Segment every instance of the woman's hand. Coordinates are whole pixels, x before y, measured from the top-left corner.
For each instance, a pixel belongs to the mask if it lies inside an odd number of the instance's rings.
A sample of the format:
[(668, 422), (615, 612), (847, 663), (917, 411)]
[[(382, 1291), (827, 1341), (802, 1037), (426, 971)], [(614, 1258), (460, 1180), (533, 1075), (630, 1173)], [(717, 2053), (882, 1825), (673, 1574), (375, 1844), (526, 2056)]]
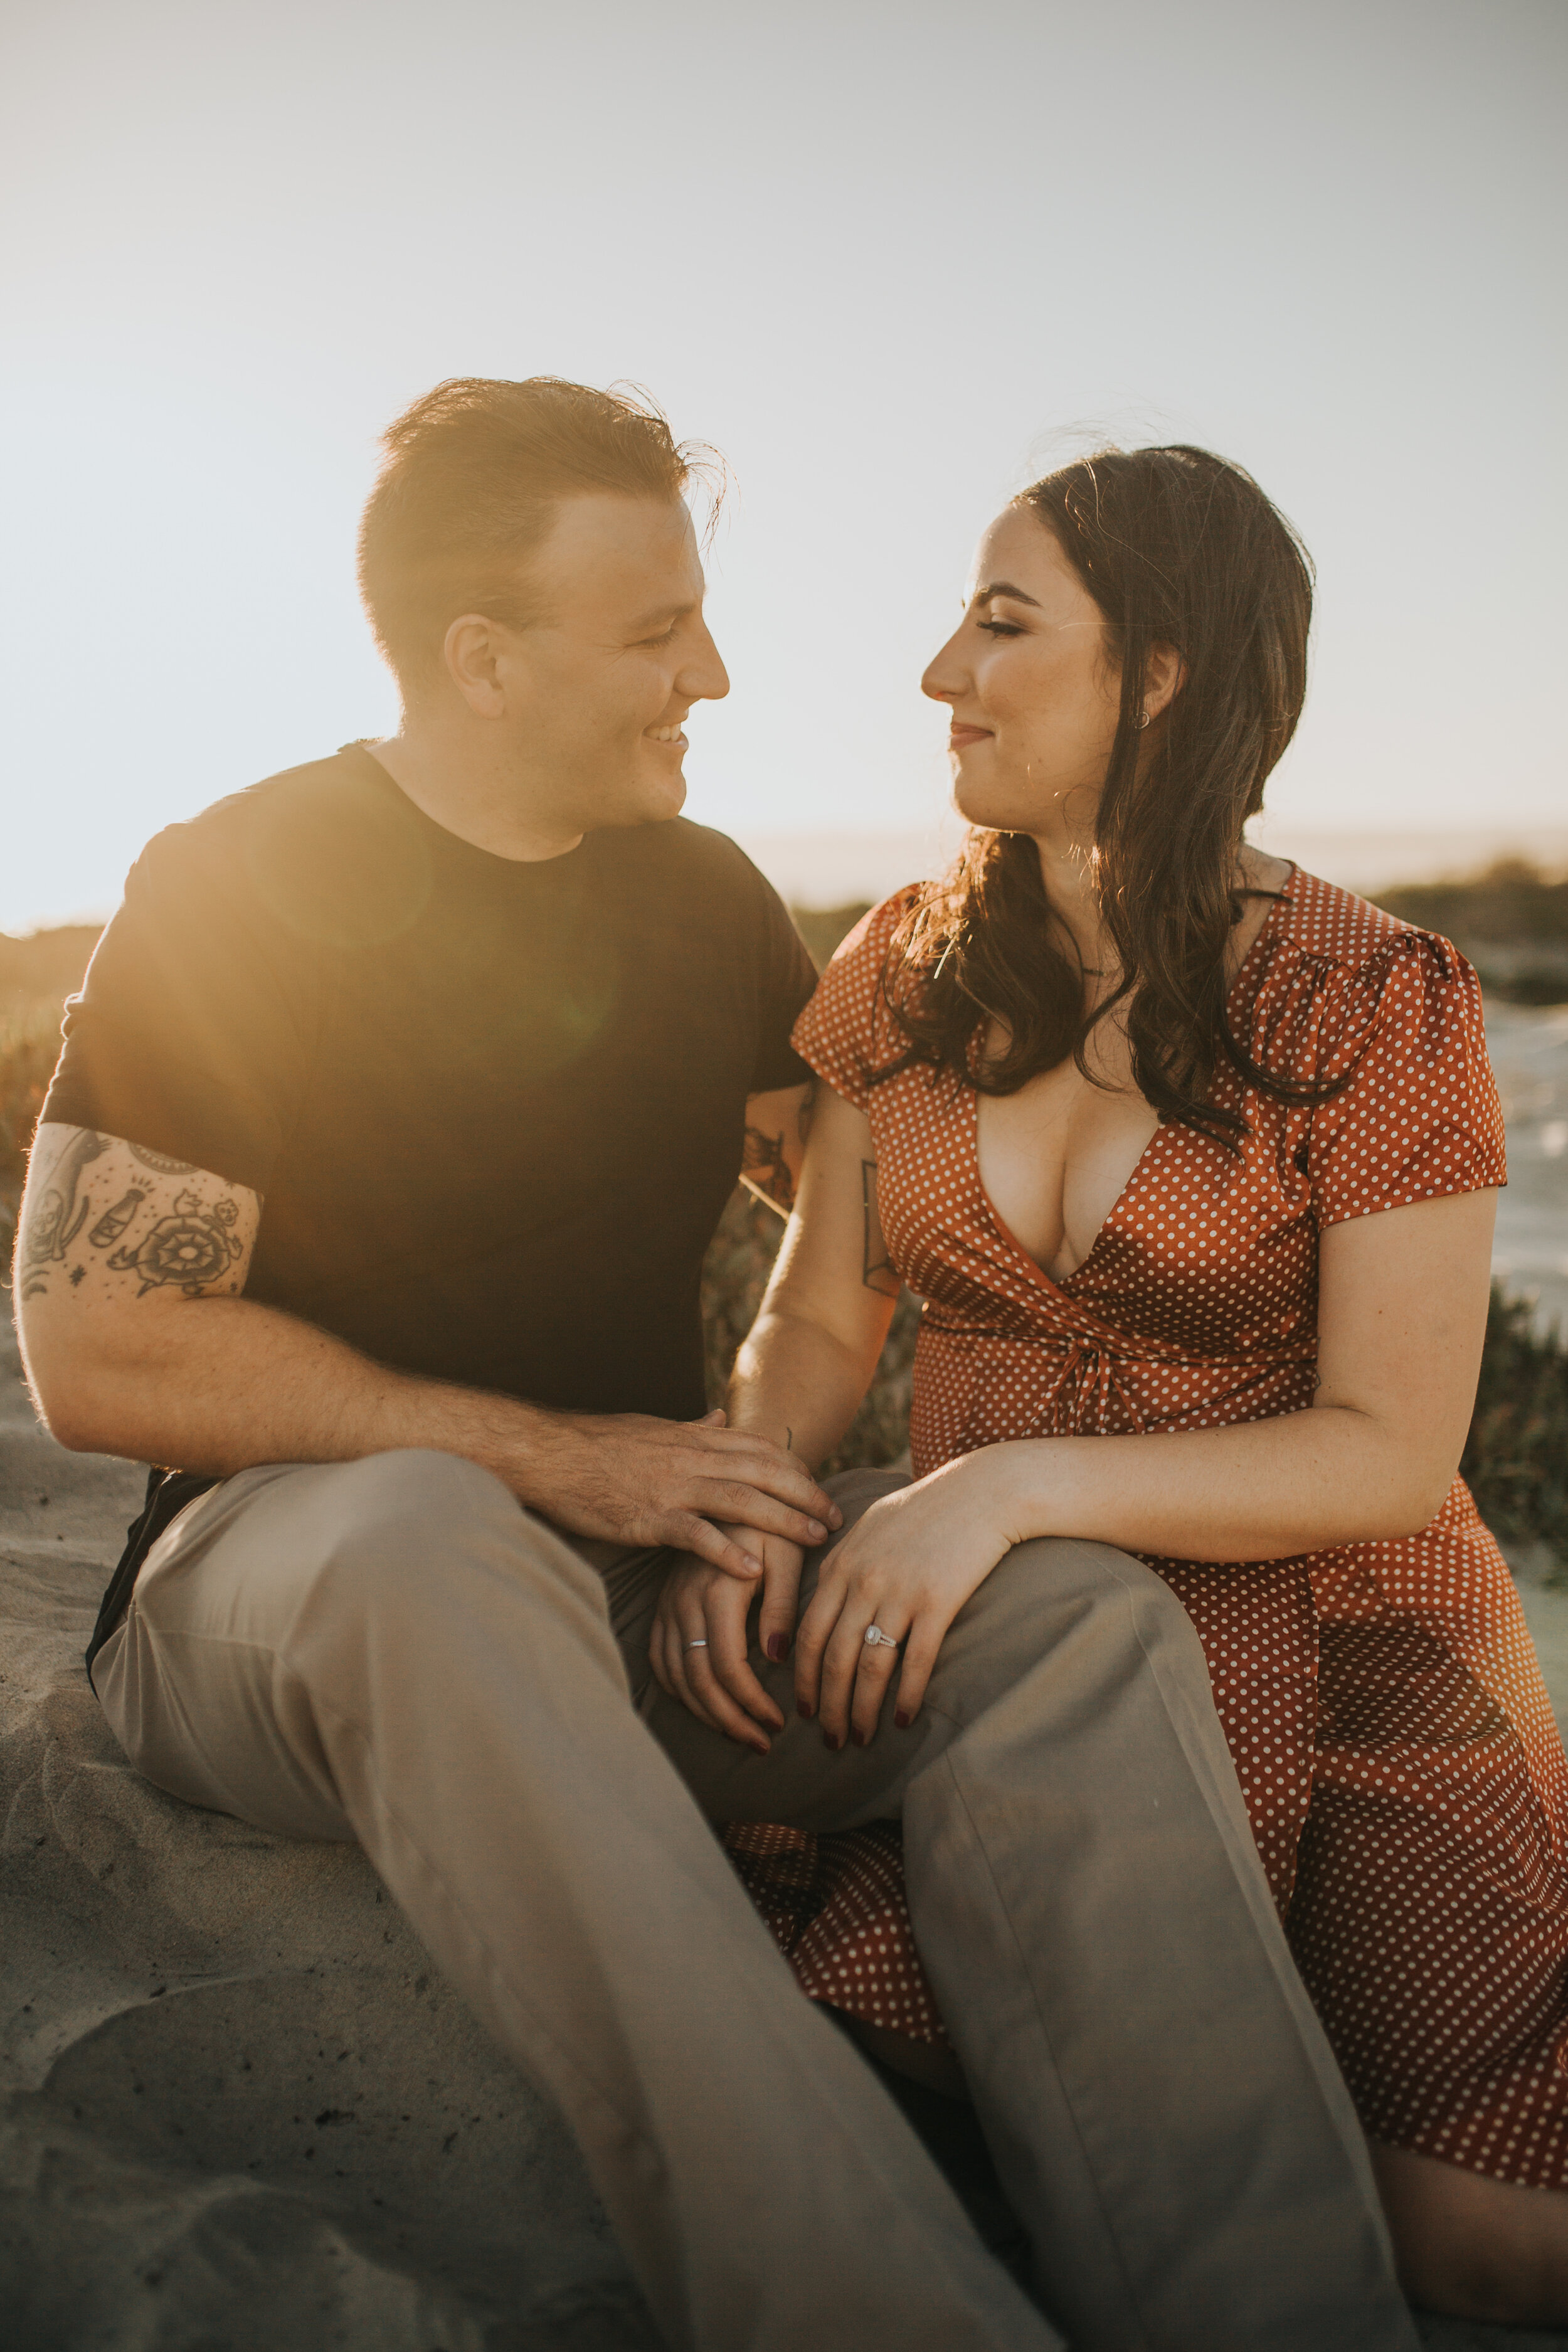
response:
[(866, 1644), (866, 1631), (872, 1623), (903, 1648), (895, 1723), (904, 1728), (918, 1712), (942, 1640), (956, 1613), (1017, 1538), (1007, 1528), (998, 1471), (1006, 1448), (990, 1447), (952, 1462), (917, 1484), (878, 1500), (825, 1559), (816, 1591), (801, 1620), (796, 1639), (795, 1692), (801, 1716), (818, 1715), (827, 1744), (837, 1749), (849, 1735), (862, 1747), (873, 1737), (889, 1685), (900, 1662), (897, 1647)]
[[(668, 1575), (650, 1633), (649, 1659), (660, 1686), (713, 1728), (765, 1755), (772, 1748), (766, 1731), (782, 1729), (784, 1717), (748, 1664), (747, 1624), (758, 1588), (695, 1558), (679, 1560)], [(732, 1528), (731, 1540), (745, 1547), (763, 1570), (760, 1637), (770, 1656), (785, 1657), (793, 1632), (803, 1554), (800, 1546), (749, 1529)]]

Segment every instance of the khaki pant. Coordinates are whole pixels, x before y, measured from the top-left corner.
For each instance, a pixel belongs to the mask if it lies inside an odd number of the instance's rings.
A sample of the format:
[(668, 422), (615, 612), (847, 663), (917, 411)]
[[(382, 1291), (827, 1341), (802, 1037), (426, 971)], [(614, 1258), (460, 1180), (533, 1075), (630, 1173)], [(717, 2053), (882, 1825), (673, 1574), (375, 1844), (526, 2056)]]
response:
[[(1383, 2352), (1412, 2346), (1356, 2122), (1277, 1924), (1190, 1622), (1157, 1576), (1103, 1545), (1037, 1540), (1010, 1552), (954, 1621), (916, 1724), (834, 1755), (793, 1709), (789, 1668), (752, 1658), (788, 1717), (766, 1759), (708, 1731), (652, 1683), (645, 1649), (666, 1557), (568, 1544), (466, 1460), (411, 1450), (338, 1465), (253, 1468), (194, 1502), (155, 1547), (94, 1675), (108, 1720), (134, 1766), (174, 1795), (294, 1836), (359, 1841), (435, 1958), (517, 2062), (561, 2104), (668, 2343), (700, 2352), (1023, 2352), (1056, 2339), (982, 2247), (932, 2164), (858, 2057), (801, 1996), (706, 1823), (747, 1817), (827, 1829), (901, 1815), (914, 1927), (1003, 2179), (1032, 2237), (1043, 2295), (1081, 2352)], [(862, 1472), (835, 1485), (849, 1520), (896, 1481)]]

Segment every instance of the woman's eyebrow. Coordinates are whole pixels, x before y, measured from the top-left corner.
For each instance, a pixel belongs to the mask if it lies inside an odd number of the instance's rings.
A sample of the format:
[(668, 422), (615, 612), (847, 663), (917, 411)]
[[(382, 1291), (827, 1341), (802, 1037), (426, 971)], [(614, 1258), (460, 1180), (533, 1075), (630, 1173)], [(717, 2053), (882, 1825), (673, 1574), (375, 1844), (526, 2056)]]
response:
[(976, 590), (973, 601), (983, 603), (998, 596), (1004, 596), (1040, 610), (1038, 601), (1014, 584), (1006, 582), (994, 582)]

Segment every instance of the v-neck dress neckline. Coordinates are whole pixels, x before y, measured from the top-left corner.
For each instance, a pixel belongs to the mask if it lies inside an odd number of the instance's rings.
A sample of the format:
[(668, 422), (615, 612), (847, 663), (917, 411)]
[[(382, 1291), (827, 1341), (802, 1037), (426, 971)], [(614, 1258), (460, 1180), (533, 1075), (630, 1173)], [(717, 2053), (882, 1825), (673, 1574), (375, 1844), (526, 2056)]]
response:
[[(1054, 1276), (1023, 1244), (997, 1207), (985, 1182), (981, 1164), (979, 1126), (981, 1096), (972, 1087), (962, 1090), (968, 1101), (974, 1184), (983, 1213), (993, 1223), (1000, 1238), (1014, 1253), (1021, 1265), (1051, 1289), (1067, 1293), (1089, 1266), (1102, 1240), (1125, 1205), (1130, 1206), (1152, 1156), (1170, 1129), (1168, 1122), (1160, 1118), (1098, 1228), (1088, 1250), (1069, 1275)], [(1275, 900), (1240, 962), (1226, 992), (1227, 1017), (1233, 1016), (1245, 995), (1254, 961), (1290, 897), (1290, 883), (1283, 890), (1268, 894)], [(1292, 861), (1289, 882), (1293, 883), (1299, 869)]]

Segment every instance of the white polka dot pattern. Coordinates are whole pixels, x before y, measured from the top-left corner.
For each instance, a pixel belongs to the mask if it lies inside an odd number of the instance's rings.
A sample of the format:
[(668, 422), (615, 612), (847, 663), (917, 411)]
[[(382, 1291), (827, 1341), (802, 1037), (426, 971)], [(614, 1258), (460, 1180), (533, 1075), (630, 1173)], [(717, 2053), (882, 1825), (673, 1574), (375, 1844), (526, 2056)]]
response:
[[(1212, 1097), (1241, 1110), (1251, 1131), (1237, 1153), (1173, 1123), (1160, 1127), (1077, 1274), (1053, 1284), (998, 1222), (979, 1181), (973, 1092), (914, 1070), (874, 1087), (867, 1076), (899, 1050), (879, 984), (888, 940), (910, 893), (876, 908), (847, 940), (795, 1029), (798, 1050), (873, 1123), (883, 1225), (893, 1264), (924, 1298), (910, 1431), (916, 1475), (979, 1445), (1054, 1433), (1169, 1432), (1247, 1422), (1309, 1406), (1316, 1353), (1317, 1234), (1324, 1224), (1504, 1181), (1502, 1129), (1473, 971), (1450, 945), (1299, 871), (1249, 952), (1228, 1001), (1233, 1031), (1256, 1061), (1294, 1083), (1352, 1075), (1342, 1093), (1315, 1106), (1282, 1104), (1222, 1071)], [(1510, 2181), (1568, 2187), (1568, 1771), (1511, 1579), (1459, 1482), (1420, 1537), (1258, 1565), (1152, 1560), (1194, 1619), (1263, 1858), (1302, 1969), (1371, 2134)], [(879, 1931), (868, 1913), (842, 1927), (854, 1964), (833, 1974), (845, 1876), (826, 1837), (811, 1867), (835, 1871), (840, 1913), (817, 1912), (809, 1990), (864, 2015), (924, 2014), (910, 1986), (921, 1976), (900, 1897), (881, 1915), (886, 1984), (865, 1973)], [(885, 1867), (861, 1885), (873, 1909)]]
[(731, 1823), (723, 1833), (726, 1849), (808, 1996), (921, 2042), (944, 2046), (949, 2041), (923, 1970), (915, 1956), (904, 1888), (901, 1841), (896, 1823), (881, 1823), (826, 1837), (777, 1824)]

